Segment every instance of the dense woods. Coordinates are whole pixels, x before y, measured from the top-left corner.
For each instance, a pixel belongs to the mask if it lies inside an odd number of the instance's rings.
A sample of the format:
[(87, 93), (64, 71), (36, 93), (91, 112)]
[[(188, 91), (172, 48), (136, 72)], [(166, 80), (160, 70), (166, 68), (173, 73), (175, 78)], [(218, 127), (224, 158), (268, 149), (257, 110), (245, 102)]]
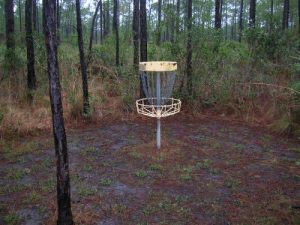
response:
[[(130, 103), (136, 96), (135, 90), (139, 85), (137, 67), (139, 61), (156, 60), (173, 60), (178, 62), (180, 75), (177, 80), (176, 94), (192, 101), (196, 108), (203, 110), (212, 109), (230, 114), (244, 115), (245, 110), (252, 114), (252, 122), (264, 111), (273, 109), (268, 118), (261, 119), (269, 124), (279, 123), (280, 132), (291, 132), (296, 129), (294, 125), (295, 95), (298, 91), (299, 69), (299, 33), (300, 9), (298, 0), (270, 1), (245, 0), (185, 1), (144, 0), (134, 1), (101, 0), (97, 1), (64, 1), (56, 0), (56, 17), (57, 39), (59, 46), (59, 55), (66, 87), (67, 99), (66, 104), (70, 104), (71, 114), (92, 117), (98, 95), (90, 94), (88, 84), (98, 77), (112, 77), (116, 79), (106, 91), (119, 95), (122, 102), (120, 108), (125, 107), (126, 112), (132, 110)], [(42, 42), (44, 35), (42, 31), (43, 17), (42, 1), (28, 1), (20, 0), (16, 2), (5, 0), (0, 6), (1, 63), (4, 70), (0, 73), (3, 86), (9, 81), (11, 89), (6, 92), (11, 97), (13, 105), (22, 94), (22, 89), (27, 87), (28, 98), (37, 101), (45, 90), (44, 56), (45, 52)], [(76, 86), (71, 95), (68, 90), (70, 86), (68, 75), (81, 72), (82, 98), (78, 98), (79, 90)], [(285, 96), (285, 109), (280, 109), (278, 100), (279, 92)], [(257, 105), (264, 96), (268, 96), (268, 101), (258, 107)], [(22, 86), (23, 73), (27, 74), (26, 84)], [(77, 83), (78, 79), (72, 75), (72, 79)], [(77, 55), (75, 45), (80, 49)], [(23, 55), (25, 47), (28, 56)], [(73, 70), (67, 70), (70, 65)], [(250, 120), (248, 116), (242, 119)]]

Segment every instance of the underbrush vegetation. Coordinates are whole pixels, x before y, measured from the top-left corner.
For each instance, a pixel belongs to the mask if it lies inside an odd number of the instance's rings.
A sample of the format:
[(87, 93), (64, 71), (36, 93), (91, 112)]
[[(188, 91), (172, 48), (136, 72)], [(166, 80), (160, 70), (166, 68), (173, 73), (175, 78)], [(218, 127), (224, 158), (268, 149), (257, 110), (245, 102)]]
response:
[[(185, 72), (186, 58), (185, 35), (181, 36), (176, 42), (163, 42), (160, 47), (156, 46), (151, 39), (148, 45), (148, 60), (162, 60), (178, 62), (178, 71), (174, 95), (184, 101), (183, 110), (187, 109), (194, 114), (209, 112), (215, 114), (246, 121), (247, 123), (262, 124), (279, 133), (300, 135), (300, 111), (299, 107), (300, 91), (300, 41), (296, 33), (291, 31), (283, 34), (275, 33), (268, 33), (258, 30), (244, 34), (244, 41), (221, 40), (214, 30), (195, 30), (193, 37), (193, 96), (188, 95), (186, 88), (186, 77)], [(4, 45), (0, 45), (0, 105), (0, 134), (9, 136), (27, 134), (33, 134), (39, 131), (51, 128), (51, 117), (50, 102), (48, 92), (48, 77), (43, 37), (36, 37), (35, 45), (36, 59), (36, 69), (38, 88), (33, 94), (33, 100), (30, 104), (27, 99), (26, 80), (26, 55), (25, 47), (19, 44), (14, 58), (8, 57)], [(93, 121), (108, 120), (133, 114), (135, 110), (135, 101), (139, 96), (139, 82), (138, 75), (134, 73), (132, 63), (133, 51), (130, 37), (121, 37), (120, 66), (116, 67), (114, 63), (114, 40), (113, 36), (108, 36), (102, 45), (94, 45), (92, 53), (88, 55), (89, 63), (89, 87)], [(78, 50), (76, 41), (64, 40), (59, 47), (60, 76), (61, 80), (64, 109), (64, 114), (67, 124), (75, 124), (82, 120), (82, 94), (80, 68)]]

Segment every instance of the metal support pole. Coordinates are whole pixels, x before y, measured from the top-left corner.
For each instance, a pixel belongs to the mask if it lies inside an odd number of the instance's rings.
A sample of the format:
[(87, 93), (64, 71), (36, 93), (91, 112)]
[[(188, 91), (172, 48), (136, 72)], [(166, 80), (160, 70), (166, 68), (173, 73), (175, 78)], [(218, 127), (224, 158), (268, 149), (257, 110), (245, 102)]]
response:
[(157, 105), (158, 107), (157, 111), (158, 115), (157, 124), (157, 146), (158, 150), (160, 149), (161, 145), (161, 123), (160, 119), (161, 109), (160, 104), (161, 106), (161, 84), (160, 73), (157, 73), (156, 86)]
[(157, 149), (159, 150), (161, 146), (161, 121), (159, 117), (157, 120)]

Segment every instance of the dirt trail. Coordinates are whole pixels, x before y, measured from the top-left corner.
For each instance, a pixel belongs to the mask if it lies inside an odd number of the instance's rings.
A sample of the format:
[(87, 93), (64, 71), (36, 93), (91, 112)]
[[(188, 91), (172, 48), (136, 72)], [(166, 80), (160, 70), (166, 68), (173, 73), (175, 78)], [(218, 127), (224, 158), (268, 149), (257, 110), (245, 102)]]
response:
[[(77, 130), (68, 130), (68, 142), (70, 159), (72, 202), (73, 213), (77, 224), (93, 224), (104, 225), (127, 224), (272, 224), (300, 224), (300, 142), (272, 135), (258, 129), (224, 122), (197, 120), (163, 120), (163, 148), (159, 153), (155, 149), (155, 121), (123, 122)], [(56, 204), (55, 191), (55, 161), (52, 136), (47, 137), (39, 137), (29, 140), (1, 143), (0, 170), (0, 224), (54, 224)]]

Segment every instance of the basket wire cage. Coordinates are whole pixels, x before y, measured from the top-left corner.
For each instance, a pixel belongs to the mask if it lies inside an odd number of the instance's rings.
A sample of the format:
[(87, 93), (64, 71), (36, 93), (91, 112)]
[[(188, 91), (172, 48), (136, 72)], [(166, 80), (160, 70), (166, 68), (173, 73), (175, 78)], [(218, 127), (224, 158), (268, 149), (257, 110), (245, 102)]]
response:
[(140, 74), (142, 82), (142, 87), (146, 98), (143, 98), (136, 101), (137, 112), (143, 115), (155, 118), (157, 118), (157, 148), (160, 149), (161, 145), (161, 118), (176, 114), (176, 113), (180, 112), (181, 106), (181, 101), (177, 99), (171, 97), (172, 95), (176, 77), (177, 64), (176, 62), (156, 61), (150, 62), (141, 62), (139, 66)]

